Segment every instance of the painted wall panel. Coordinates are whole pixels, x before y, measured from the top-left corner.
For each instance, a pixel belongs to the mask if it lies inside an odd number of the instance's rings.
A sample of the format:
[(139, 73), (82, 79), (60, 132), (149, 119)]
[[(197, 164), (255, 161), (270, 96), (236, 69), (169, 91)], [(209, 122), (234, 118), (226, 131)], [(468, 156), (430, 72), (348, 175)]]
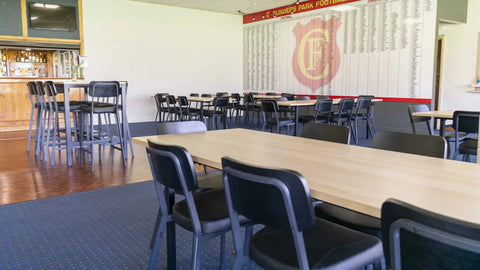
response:
[(13, 36), (22, 36), (22, 31), (21, 10), (21, 2), (18, 0), (0, 0), (0, 35)]
[[(300, 94), (341, 95), (353, 96), (361, 94), (369, 94), (382, 97), (417, 98), (431, 99), (433, 91), (434, 58), (437, 0), (387, 0), (371, 1), (363, 0), (346, 5), (318, 10), (245, 25), (244, 45), (247, 55), (244, 65), (246, 75), (244, 82), (246, 90), (264, 91), (291, 92)], [(269, 45), (272, 51), (261, 50), (257, 45), (271, 40), (274, 35), (273, 41)], [(277, 57), (276, 61), (264, 61), (272, 56)], [(267, 35), (264, 30), (266, 24), (271, 30)], [(266, 72), (273, 76), (263, 76)]]

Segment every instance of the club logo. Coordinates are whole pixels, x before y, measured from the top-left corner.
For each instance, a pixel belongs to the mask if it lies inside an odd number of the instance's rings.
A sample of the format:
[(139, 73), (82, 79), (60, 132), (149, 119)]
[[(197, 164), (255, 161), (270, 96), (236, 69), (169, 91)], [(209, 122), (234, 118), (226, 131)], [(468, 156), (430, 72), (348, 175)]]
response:
[(340, 63), (340, 54), (336, 38), (337, 31), (341, 23), (336, 17), (332, 17), (329, 21), (323, 21), (320, 19), (312, 19), (308, 24), (304, 25), (297, 23), (293, 31), (296, 38), (296, 47), (293, 56), (293, 71), (298, 81), (311, 89), (313, 94), (319, 88), (329, 83), (336, 75), (338, 71)]

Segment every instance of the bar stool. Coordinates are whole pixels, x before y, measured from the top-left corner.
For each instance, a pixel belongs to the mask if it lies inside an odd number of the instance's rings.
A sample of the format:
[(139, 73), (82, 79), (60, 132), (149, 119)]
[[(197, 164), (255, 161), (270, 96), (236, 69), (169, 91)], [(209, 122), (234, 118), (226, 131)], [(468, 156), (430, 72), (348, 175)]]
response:
[[(80, 131), (80, 144), (81, 154), (83, 154), (84, 148), (88, 146), (90, 155), (92, 167), (92, 171), (94, 171), (94, 161), (93, 154), (94, 144), (99, 144), (99, 160), (101, 160), (101, 145), (108, 145), (113, 146), (118, 144), (121, 146), (118, 148), (121, 152), (124, 166), (126, 166), (126, 162), (124, 150), (123, 133), (120, 124), (119, 108), (120, 88), (120, 83), (116, 81), (93, 81), (89, 83), (88, 92), (88, 96), (91, 97), (92, 101), (89, 105), (82, 105), (80, 108), (81, 112), (80, 116), (81, 120)], [(101, 119), (101, 115), (112, 115), (112, 113), (115, 117), (117, 132), (118, 136), (116, 137), (112, 134), (109, 126), (104, 127)], [(94, 130), (94, 115), (98, 116), (97, 130)], [(84, 134), (84, 126), (87, 127), (86, 134)], [(106, 128), (106, 132), (104, 132), (104, 128)], [(86, 139), (84, 141), (84, 135)]]
[[(67, 149), (67, 143), (66, 136), (73, 136), (78, 139), (77, 114), (80, 112), (81, 102), (75, 101), (70, 102), (70, 108), (69, 112), (66, 112), (65, 109), (64, 102), (58, 102), (56, 98), (57, 92), (55, 85), (53, 81), (46, 81), (44, 85), (40, 84), (46, 94), (46, 100), (48, 105), (49, 113), (49, 118), (47, 127), (46, 138), (46, 142), (45, 147), (48, 149), (45, 153), (45, 160), (48, 156), (48, 150), (50, 147), (52, 151), (51, 158), (51, 166), (53, 166), (55, 161), (55, 150)], [(66, 134), (64, 129), (60, 129), (59, 116), (62, 113), (72, 113), (73, 115), (73, 129), (72, 127), (73, 134)], [(65, 133), (65, 136), (60, 136), (61, 132)], [(50, 137), (53, 139), (50, 142)], [(66, 125), (71, 123), (65, 123)]]
[[(41, 106), (37, 103), (36, 94), (37, 91), (35, 82), (32, 81), (27, 83), (27, 87), (29, 95), (29, 99), (31, 104), (31, 109), (29, 127), (28, 137), (27, 144), (27, 153), (28, 151), (29, 153), (32, 136), (32, 131), (33, 121), (35, 117), (36, 119), (36, 127), (38, 127), (39, 127), (41, 111)], [(37, 136), (35, 136), (35, 143), (36, 145), (36, 140)], [(37, 134), (37, 128), (36, 129), (35, 133)]]

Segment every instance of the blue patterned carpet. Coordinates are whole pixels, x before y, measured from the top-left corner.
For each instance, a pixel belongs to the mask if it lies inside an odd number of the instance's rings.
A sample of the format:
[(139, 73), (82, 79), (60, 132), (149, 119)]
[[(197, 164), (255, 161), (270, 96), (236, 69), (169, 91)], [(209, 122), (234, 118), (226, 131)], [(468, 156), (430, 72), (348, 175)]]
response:
[[(50, 198), (2, 206), (0, 208), (0, 269), (146, 269), (149, 257), (149, 245), (158, 205), (152, 181), (139, 183)], [(190, 269), (192, 233), (177, 227), (177, 269)], [(202, 253), (202, 269), (219, 269), (219, 238), (209, 241)], [(234, 258), (231, 234), (227, 234), (227, 265), (231, 266)], [(166, 269), (166, 246), (163, 242), (157, 269)], [(254, 263), (250, 262), (244, 269), (259, 269)]]

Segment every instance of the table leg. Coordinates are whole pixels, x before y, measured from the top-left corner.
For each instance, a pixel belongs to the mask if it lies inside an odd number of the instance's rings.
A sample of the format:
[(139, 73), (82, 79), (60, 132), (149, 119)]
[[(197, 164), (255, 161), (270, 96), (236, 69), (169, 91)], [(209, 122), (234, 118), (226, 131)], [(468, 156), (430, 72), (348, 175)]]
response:
[[(71, 128), (70, 113), (69, 94), (70, 88), (67, 84), (64, 87), (64, 96), (65, 118), (64, 116), (65, 124), (66, 137), (67, 155), (67, 166), (72, 166), (73, 162), (72, 163), (73, 158), (72, 151), (72, 145)], [(82, 134), (79, 135), (82, 136)]]
[(297, 129), (298, 125), (299, 111), (299, 106), (295, 106), (295, 119), (294, 132), (294, 136), (297, 136), (298, 132)]
[(445, 137), (445, 125), (446, 119), (442, 118), (441, 120), (440, 118), (440, 128), (439, 133), (441, 134), (439, 134), (441, 137)]

